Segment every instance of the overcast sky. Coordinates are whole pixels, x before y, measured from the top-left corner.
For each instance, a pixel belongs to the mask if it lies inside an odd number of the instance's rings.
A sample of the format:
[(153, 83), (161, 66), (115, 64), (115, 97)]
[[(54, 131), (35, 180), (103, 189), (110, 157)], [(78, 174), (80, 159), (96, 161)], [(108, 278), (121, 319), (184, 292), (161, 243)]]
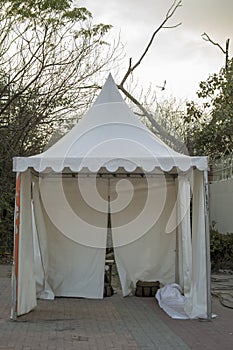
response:
[[(201, 36), (205, 31), (210, 37), (224, 47), (227, 38), (231, 38), (230, 47), (230, 53), (233, 54), (233, 0), (182, 0), (182, 6), (176, 12), (169, 23), (171, 25), (182, 22), (182, 26), (172, 29), (163, 29), (157, 36), (144, 61), (135, 71), (135, 76), (143, 86), (148, 86), (150, 82), (159, 94), (163, 93), (155, 86), (162, 85), (165, 78), (167, 82), (163, 95), (168, 96), (174, 96), (178, 98), (194, 98), (199, 82), (206, 79), (208, 75), (219, 70), (224, 64), (224, 55), (218, 48), (203, 40)], [(78, 5), (87, 7), (93, 14), (94, 22), (114, 25), (113, 35), (121, 34), (121, 40), (124, 44), (126, 53), (125, 66), (127, 66), (129, 58), (132, 57), (134, 63), (139, 58), (154, 31), (165, 17), (167, 12), (174, 0), (77, 0)], [(125, 69), (122, 69), (122, 77)]]

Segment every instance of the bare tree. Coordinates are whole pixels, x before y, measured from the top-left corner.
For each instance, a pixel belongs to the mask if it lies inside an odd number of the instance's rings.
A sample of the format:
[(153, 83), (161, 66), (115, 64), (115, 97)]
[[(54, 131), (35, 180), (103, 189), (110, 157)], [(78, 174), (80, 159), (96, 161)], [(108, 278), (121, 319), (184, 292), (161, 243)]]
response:
[[(45, 0), (20, 0), (8, 1), (0, 0), (0, 161), (0, 243), (9, 241), (9, 247), (12, 246), (13, 210), (14, 202), (14, 175), (12, 171), (12, 157), (17, 156), (28, 156), (42, 151), (55, 130), (60, 128), (64, 131), (76, 122), (78, 116), (82, 114), (94, 97), (98, 88), (95, 83), (98, 79), (99, 75), (117, 64), (117, 60), (121, 53), (121, 49), (117, 42), (110, 45), (107, 41), (107, 35), (111, 26), (101, 24), (93, 25), (91, 15), (87, 9), (72, 7), (72, 0), (49, 1)], [(1, 221), (1, 214), (3, 210), (7, 213)]]
[[(35, 18), (30, 12), (30, 17), (15, 12), (10, 13), (7, 3), (0, 13), (0, 60), (1, 64), (0, 73), (0, 115), (1, 137), (6, 135), (2, 130), (7, 129), (10, 143), (4, 142), (6, 149), (16, 152), (29, 154), (34, 151), (38, 151), (41, 146), (45, 137), (44, 131), (47, 125), (47, 131), (52, 132), (54, 126), (66, 121), (69, 123), (74, 121), (70, 118), (77, 118), (77, 111), (81, 114), (95, 95), (97, 87), (95, 83), (96, 76), (113, 65), (117, 58), (117, 44), (110, 45), (106, 42), (105, 37), (110, 27), (109, 25), (92, 25), (91, 14), (84, 8), (71, 8), (67, 11), (50, 8), (43, 11), (39, 4), (44, 2), (36, 2), (29, 10), (37, 11)], [(41, 129), (41, 144), (33, 142), (32, 133), (34, 129), (37, 140), (40, 138), (39, 125)], [(8, 155), (4, 152), (4, 157)]]
[[(125, 84), (127, 80), (132, 74), (139, 65), (140, 65), (147, 54), (155, 39), (157, 34), (164, 29), (176, 28), (182, 24), (180, 23), (173, 25), (169, 25), (169, 21), (173, 16), (178, 8), (181, 7), (182, 1), (180, 0), (179, 1), (175, 0), (171, 6), (166, 13), (165, 17), (153, 33), (145, 49), (137, 62), (133, 64), (132, 58), (130, 58), (128, 68), (125, 74), (118, 87), (139, 109), (144, 117), (148, 120), (155, 134), (159, 135), (162, 139), (172, 145), (177, 151), (185, 152), (186, 150), (183, 143), (177, 138), (166, 130), (162, 125), (157, 122), (153, 114), (150, 113), (140, 101), (136, 98), (125, 88)], [(166, 83), (165, 80), (164, 87)]]

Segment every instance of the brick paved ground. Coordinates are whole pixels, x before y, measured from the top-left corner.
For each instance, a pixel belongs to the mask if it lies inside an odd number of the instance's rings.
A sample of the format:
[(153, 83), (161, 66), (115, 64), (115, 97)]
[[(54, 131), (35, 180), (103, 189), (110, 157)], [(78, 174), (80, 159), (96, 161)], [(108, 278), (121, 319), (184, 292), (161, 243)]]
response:
[(197, 320), (180, 321), (169, 318), (158, 306), (154, 298), (140, 298), (134, 297), (122, 298), (119, 293), (103, 300), (93, 300), (69, 298), (58, 298), (53, 301), (38, 301), (38, 307), (32, 312), (19, 318), (16, 322), (9, 320), (10, 310), (10, 275), (9, 266), (0, 265), (0, 349), (9, 350), (85, 350), (141, 350), (170, 350), (175, 349), (184, 350), (188, 349), (201, 350), (233, 349), (233, 310), (222, 307), (217, 300), (213, 300), (213, 311), (220, 316), (211, 322), (201, 322)]

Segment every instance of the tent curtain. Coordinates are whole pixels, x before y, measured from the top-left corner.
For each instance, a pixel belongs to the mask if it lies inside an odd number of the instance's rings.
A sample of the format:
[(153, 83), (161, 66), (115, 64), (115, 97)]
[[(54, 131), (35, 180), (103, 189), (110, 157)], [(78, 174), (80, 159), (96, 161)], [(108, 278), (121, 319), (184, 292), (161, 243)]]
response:
[(89, 179), (83, 179), (80, 185), (77, 179), (46, 178), (38, 179), (34, 188), (34, 208), (36, 216), (35, 220), (38, 237), (39, 248), (37, 253), (37, 258), (41, 259), (41, 264), (42, 269), (37, 270), (37, 282), (38, 296), (42, 298), (49, 298), (53, 292), (55, 296), (64, 296), (98, 298), (103, 298), (104, 278), (105, 251), (107, 230), (107, 200), (106, 202), (107, 191), (106, 180), (98, 179), (95, 186), (98, 193), (102, 195), (103, 201), (99, 212), (95, 207), (95, 202), (87, 204), (89, 198), (83, 199), (81, 192), (82, 190), (84, 198), (87, 188), (93, 196), (94, 187), (92, 192)]
[(49, 271), (48, 241), (47, 236), (47, 232), (45, 224), (44, 215), (42, 208), (41, 197), (40, 199), (39, 180), (37, 177), (33, 176), (33, 186), (32, 215), (33, 219), (32, 224), (33, 229), (34, 251), (35, 272), (36, 280), (37, 297), (43, 299), (54, 299), (54, 293), (48, 281)]
[(191, 191), (189, 179), (187, 174), (183, 175), (180, 175), (177, 180), (178, 184), (177, 200), (178, 204), (177, 207), (178, 215), (177, 219), (178, 219), (177, 225), (180, 241), (180, 245), (179, 254), (181, 262), (180, 284), (183, 288), (184, 294), (186, 298), (189, 296), (192, 277), (192, 249), (191, 234), (190, 211)]
[(17, 317), (30, 311), (37, 305), (36, 298), (36, 290), (33, 266), (34, 266), (33, 241), (32, 228), (31, 196), (31, 186), (29, 185), (31, 182), (31, 174), (30, 169), (21, 174), (20, 197), (20, 219), (19, 242), (19, 260), (18, 283), (18, 288)]
[(190, 294), (185, 309), (190, 318), (207, 318), (207, 283), (206, 254), (205, 209), (204, 177), (204, 173), (198, 170), (195, 170), (193, 180), (193, 195), (192, 218), (192, 276)]
[[(124, 296), (129, 295), (136, 284), (137, 280), (146, 280), (151, 281), (158, 280), (163, 284), (174, 281), (175, 275), (175, 245), (176, 239), (175, 230), (166, 234), (166, 225), (175, 204), (176, 194), (175, 184), (173, 180), (167, 182), (166, 178), (162, 176), (160, 177), (147, 179), (133, 178), (129, 180), (125, 180), (121, 185), (117, 187), (117, 179), (111, 181), (111, 218), (113, 241), (115, 257)], [(127, 198), (130, 202), (126, 207)], [(144, 185), (147, 180), (147, 186)], [(122, 210), (119, 209), (122, 204)], [(116, 198), (116, 191), (118, 195)]]

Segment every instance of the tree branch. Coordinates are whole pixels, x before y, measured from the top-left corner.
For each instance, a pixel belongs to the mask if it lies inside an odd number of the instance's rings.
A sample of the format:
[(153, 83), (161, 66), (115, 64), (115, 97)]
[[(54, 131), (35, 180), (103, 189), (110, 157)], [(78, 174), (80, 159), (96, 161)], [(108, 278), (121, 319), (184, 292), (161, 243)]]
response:
[(210, 38), (208, 34), (204, 32), (202, 35), (203, 40), (207, 41), (211, 43), (216, 46), (218, 46), (221, 51), (225, 54), (226, 54), (226, 52), (222, 47), (221, 45), (216, 42), (215, 42)]
[(203, 40), (204, 40), (211, 43), (216, 46), (222, 51), (225, 56), (225, 67), (226, 71), (228, 70), (229, 56), (229, 44), (230, 40), (229, 37), (226, 41), (225, 51), (223, 48), (219, 43), (215, 42), (210, 38), (208, 34), (204, 32), (202, 35)]
[(179, 22), (178, 24), (170, 26), (163, 26), (163, 29), (172, 29), (177, 27), (181, 25), (182, 23), (183, 22)]
[(138, 61), (132, 66), (132, 58), (130, 58), (129, 62), (129, 66), (127, 71), (120, 84), (120, 86), (123, 86), (129, 75), (139, 66), (143, 59), (146, 55), (153, 42), (156, 35), (161, 29), (173, 28), (177, 27), (182, 24), (180, 23), (179, 23), (176, 25), (170, 27), (166, 27), (165, 25), (173, 15), (177, 9), (177, 8), (181, 6), (182, 2), (182, 0), (179, 0), (177, 3), (177, 0), (174, 0), (173, 4), (172, 5), (168, 11), (165, 17), (165, 18), (157, 28), (152, 35), (150, 40), (144, 51)]
[(172, 135), (166, 131), (167, 130), (162, 127), (161, 127), (151, 114), (147, 112), (147, 111), (140, 102), (127, 91), (122, 85), (118, 85), (118, 88), (142, 111), (143, 115), (144, 116), (148, 119), (157, 134), (161, 136), (163, 139), (173, 143), (177, 150), (181, 152), (185, 153), (186, 150), (185, 145)]
[(167, 12), (165, 18), (153, 33), (150, 40), (138, 61), (132, 66), (132, 58), (130, 58), (128, 68), (121, 82), (118, 86), (119, 89), (138, 107), (143, 114), (149, 121), (153, 128), (155, 133), (161, 136), (161, 138), (173, 144), (178, 151), (185, 153), (186, 151), (185, 145), (168, 132), (167, 132), (165, 128), (160, 125), (154, 118), (154, 116), (147, 111), (141, 103), (124, 88), (124, 84), (131, 73), (139, 66), (149, 50), (152, 44), (157, 33), (162, 29), (173, 28), (177, 27), (182, 24), (180, 23), (173, 26), (164, 26), (174, 14), (178, 7), (180, 7), (182, 3), (182, 0), (174, 0), (172, 5)]

